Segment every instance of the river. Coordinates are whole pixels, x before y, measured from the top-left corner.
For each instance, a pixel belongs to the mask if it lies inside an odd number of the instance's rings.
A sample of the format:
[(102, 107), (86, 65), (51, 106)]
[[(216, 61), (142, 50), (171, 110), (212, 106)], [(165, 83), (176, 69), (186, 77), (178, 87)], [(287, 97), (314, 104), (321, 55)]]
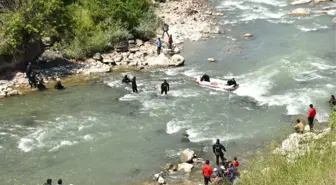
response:
[[(336, 94), (335, 25), (331, 21), (334, 16), (328, 14), (322, 15), (313, 14), (305, 17), (294, 17), (286, 16), (289, 10), (296, 8), (284, 0), (220, 0), (213, 2), (218, 10), (223, 11), (225, 15), (217, 20), (226, 32), (215, 39), (198, 42), (186, 42), (182, 55), (186, 58), (186, 65), (180, 68), (153, 70), (149, 72), (134, 72), (128, 73), (137, 76), (139, 94), (132, 94), (130, 87), (120, 83), (124, 73), (113, 73), (101, 75), (100, 80), (84, 85), (69, 86), (64, 92), (38, 92), (23, 96), (0, 100), (0, 180), (2, 185), (12, 185), (18, 182), (29, 185), (40, 184), (50, 177), (55, 181), (61, 177), (66, 184), (131, 184), (135, 181), (147, 178), (167, 161), (175, 161), (182, 149), (189, 147), (199, 152), (210, 152), (211, 143), (218, 137), (228, 148), (229, 156), (237, 155), (236, 152), (253, 151), (255, 146), (281, 136), (283, 127), (289, 126), (288, 115), (305, 114), (310, 103), (314, 104), (318, 112), (317, 119), (325, 122), (330, 108), (327, 102), (331, 94)], [(193, 80), (194, 76), (199, 76), (204, 72), (215, 78), (225, 78), (234, 77), (241, 87), (232, 93), (197, 86)], [(165, 78), (170, 84), (171, 90), (167, 96), (160, 96), (157, 88)], [(332, 4), (324, 2), (320, 5), (302, 5), (297, 7), (307, 7), (315, 10)], [(192, 143), (181, 142), (183, 132), (187, 132)], [(255, 35), (251, 40), (246, 40), (242, 36), (246, 31)], [(218, 62), (212, 63), (206, 62), (209, 57), (215, 57)]]

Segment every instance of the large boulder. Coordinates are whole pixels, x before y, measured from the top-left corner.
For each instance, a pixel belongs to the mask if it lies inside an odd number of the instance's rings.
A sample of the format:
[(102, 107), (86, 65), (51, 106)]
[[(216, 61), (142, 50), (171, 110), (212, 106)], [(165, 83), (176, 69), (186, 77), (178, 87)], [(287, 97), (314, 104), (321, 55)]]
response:
[(179, 164), (178, 167), (178, 171), (182, 172), (189, 173), (191, 172), (194, 166), (192, 164), (186, 163), (181, 163), (183, 164)]
[(11, 90), (7, 92), (7, 96), (16, 96), (20, 94), (19, 91), (15, 90)]
[(94, 53), (93, 59), (98, 60), (96, 61), (101, 61), (102, 59), (102, 55), (100, 53), (96, 53), (95, 55)]
[(5, 98), (6, 97), (6, 93), (2, 91), (0, 91), (0, 99)]
[(310, 0), (295, 0), (297, 1), (293, 1), (293, 2), (289, 4), (293, 5), (296, 5), (309, 3), (312, 1)]
[(192, 160), (195, 156), (196, 158), (195, 152), (192, 150), (188, 148), (186, 149), (185, 150), (181, 152), (180, 157), (180, 161), (183, 163), (188, 162), (192, 162)]
[(177, 67), (179, 66), (183, 66), (185, 61), (184, 57), (183, 57), (180, 55), (176, 54), (171, 57), (168, 67), (169, 66), (173, 66)]
[(299, 8), (292, 10), (289, 14), (289, 15), (294, 16), (306, 16), (310, 14), (310, 9), (306, 8)]

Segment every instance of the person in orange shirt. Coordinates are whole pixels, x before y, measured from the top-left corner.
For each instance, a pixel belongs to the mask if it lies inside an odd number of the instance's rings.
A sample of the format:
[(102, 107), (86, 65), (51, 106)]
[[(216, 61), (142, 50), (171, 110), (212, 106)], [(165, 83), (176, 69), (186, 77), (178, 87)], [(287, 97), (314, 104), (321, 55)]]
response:
[(311, 130), (312, 130), (314, 125), (313, 125), (315, 114), (316, 116), (316, 110), (317, 109), (313, 108), (313, 104), (308, 105), (310, 106), (309, 110), (308, 111), (308, 121), (310, 129)]
[(237, 161), (237, 157), (235, 155), (234, 160), (232, 163), (233, 166), (238, 167), (239, 166), (239, 162)]
[(212, 171), (212, 167), (209, 165), (210, 163), (209, 159), (208, 161), (207, 159), (205, 163), (202, 167), (202, 173), (204, 177), (204, 185), (208, 185), (209, 183), (210, 181), (211, 183), (211, 179), (210, 179), (213, 172)]

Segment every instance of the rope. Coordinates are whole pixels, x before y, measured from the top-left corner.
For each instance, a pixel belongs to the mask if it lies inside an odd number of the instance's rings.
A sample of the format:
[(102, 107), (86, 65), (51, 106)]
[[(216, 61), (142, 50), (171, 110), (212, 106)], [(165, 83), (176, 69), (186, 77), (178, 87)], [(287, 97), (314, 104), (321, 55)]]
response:
[[(232, 94), (230, 90), (229, 92), (229, 102), (228, 100), (229, 105), (228, 116), (226, 126), (226, 132), (229, 133), (229, 125), (230, 117), (231, 103), (231, 94)], [(227, 140), (225, 145), (226, 149), (228, 145), (228, 140)]]

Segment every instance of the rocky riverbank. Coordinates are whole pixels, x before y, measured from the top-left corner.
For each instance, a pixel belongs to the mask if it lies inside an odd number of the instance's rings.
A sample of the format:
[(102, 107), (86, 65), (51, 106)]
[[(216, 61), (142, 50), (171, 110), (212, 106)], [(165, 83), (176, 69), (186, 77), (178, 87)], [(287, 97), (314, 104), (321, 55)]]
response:
[[(84, 61), (79, 61), (64, 59), (61, 53), (56, 51), (50, 50), (45, 51), (39, 60), (56, 63), (54, 66), (46, 68), (39, 66), (39, 71), (43, 78), (45, 83), (49, 83), (58, 78), (64, 78), (70, 75), (79, 74), (88, 75), (96, 73), (104, 73), (116, 70), (141, 70), (153, 67), (176, 67), (184, 65), (185, 59), (179, 54), (183, 47), (184, 40), (188, 39), (193, 41), (197, 41), (211, 37), (221, 32), (215, 21), (216, 16), (222, 15), (222, 13), (217, 13), (211, 10), (211, 7), (204, 2), (192, 0), (184, 1), (173, 1), (162, 3), (156, 3), (156, 13), (163, 21), (169, 25), (169, 34), (173, 34), (173, 48), (168, 50), (167, 43), (167, 35), (163, 37), (161, 27), (157, 32), (157, 37), (161, 37), (163, 42), (162, 53), (158, 56), (155, 42), (157, 38), (147, 41), (133, 39), (117, 44), (113, 50), (107, 53), (98, 53)], [(17, 71), (16, 73), (7, 75), (0, 82), (0, 98), (22, 94), (17, 89), (24, 86), (29, 91), (28, 81), (25, 74)]]

